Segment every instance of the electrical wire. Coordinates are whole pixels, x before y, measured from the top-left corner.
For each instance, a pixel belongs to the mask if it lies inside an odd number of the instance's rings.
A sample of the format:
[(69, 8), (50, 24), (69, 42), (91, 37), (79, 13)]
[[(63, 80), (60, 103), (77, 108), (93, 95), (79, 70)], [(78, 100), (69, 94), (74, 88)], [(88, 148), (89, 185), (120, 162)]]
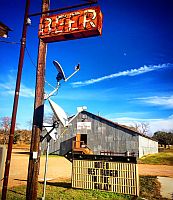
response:
[(27, 48), (28, 47), (25, 47), (26, 51), (31, 62), (36, 69), (37, 67), (32, 58)]
[[(33, 66), (37, 69), (37, 66), (34, 62), (27, 48), (28, 47), (24, 47), (26, 48), (26, 51), (31, 62)], [(56, 88), (53, 86), (45, 79), (45, 82), (46, 84), (54, 89)]]
[(56, 88), (54, 87), (50, 84), (50, 83), (45, 80), (45, 84), (46, 82), (47, 84), (48, 85), (54, 89)]
[[(37, 66), (31, 56), (27, 47), (26, 45), (25, 47), (26, 51), (30, 61), (35, 68), (36, 70), (37, 68)], [(21, 44), (19, 42), (15, 42), (9, 41), (0, 40), (0, 42), (10, 44)], [(45, 83), (52, 88), (55, 89), (54, 85), (53, 87), (45, 78)], [(58, 90), (57, 92), (52, 96), (56, 96), (58, 94)], [(60, 85), (59, 86), (60, 88)]]
[(19, 42), (15, 42), (9, 41), (0, 40), (0, 42), (4, 43), (13, 44), (21, 44)]
[[(32, 58), (26, 46), (25, 47), (26, 51), (31, 62), (33, 66), (37, 69), (37, 67)], [(1, 43), (14, 44), (21, 44), (18, 42), (8, 41), (0, 40)], [(54, 89), (56, 88), (50, 84), (46, 79), (45, 82), (46, 84)]]

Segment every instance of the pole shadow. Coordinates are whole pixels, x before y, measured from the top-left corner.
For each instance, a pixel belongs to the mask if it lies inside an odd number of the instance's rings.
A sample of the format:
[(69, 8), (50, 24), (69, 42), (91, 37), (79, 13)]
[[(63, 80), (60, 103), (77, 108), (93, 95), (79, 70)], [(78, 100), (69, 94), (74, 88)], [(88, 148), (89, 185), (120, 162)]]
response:
[[(65, 182), (51, 182), (47, 181), (46, 184), (47, 185), (51, 186), (60, 187), (68, 189), (71, 188), (71, 183)], [(40, 184), (44, 184), (44, 182), (40, 182)]]

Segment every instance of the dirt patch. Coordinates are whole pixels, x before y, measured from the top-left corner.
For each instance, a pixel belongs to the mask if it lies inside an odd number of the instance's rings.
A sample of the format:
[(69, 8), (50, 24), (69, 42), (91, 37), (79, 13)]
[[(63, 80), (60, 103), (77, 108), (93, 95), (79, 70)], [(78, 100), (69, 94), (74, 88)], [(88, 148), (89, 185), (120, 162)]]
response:
[(148, 176), (146, 175), (155, 176), (171, 177), (173, 177), (173, 166), (163, 165), (156, 165), (142, 164), (138, 164), (139, 171), (139, 175), (143, 175)]
[[(13, 149), (11, 162), (10, 169), (9, 181), (8, 186), (11, 187), (15, 186), (22, 185), (26, 184), (27, 180), (28, 167), (29, 157), (29, 151), (25, 149)], [(49, 156), (48, 165), (47, 179), (50, 180), (56, 179), (56, 180), (60, 179), (61, 180), (66, 179), (70, 179), (71, 177), (71, 169), (72, 165), (71, 164), (68, 160), (63, 157)], [(39, 181), (42, 181), (44, 177), (44, 170), (45, 160), (45, 156), (42, 156), (41, 159), (40, 164), (40, 168)]]
[[(29, 154), (29, 150), (25, 148), (26, 149), (22, 149), (16, 148), (18, 149), (13, 149), (11, 164), (10, 169), (10, 173), (8, 186), (10, 187), (20, 185), (26, 184), (28, 169)], [(71, 174), (72, 166), (71, 162), (70, 162), (63, 157), (49, 156), (48, 165), (47, 179), (51, 181), (55, 181), (69, 179), (71, 178)], [(139, 164), (139, 175), (163, 176), (172, 177), (173, 177), (173, 166), (161, 165), (153, 165)], [(44, 174), (45, 156), (41, 157), (40, 169), (39, 180), (43, 182)]]

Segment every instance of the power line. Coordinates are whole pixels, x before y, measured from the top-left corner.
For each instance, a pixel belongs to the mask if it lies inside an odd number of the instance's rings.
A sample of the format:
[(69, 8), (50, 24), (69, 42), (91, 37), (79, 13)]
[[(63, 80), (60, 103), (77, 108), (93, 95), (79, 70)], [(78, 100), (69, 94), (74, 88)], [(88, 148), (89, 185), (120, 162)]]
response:
[(19, 42), (15, 42), (9, 41), (0, 40), (0, 42), (4, 43), (13, 44), (21, 44)]
[[(37, 66), (31, 56), (27, 48), (28, 47), (25, 47), (26, 51), (31, 62), (33, 66), (37, 69)], [(21, 44), (18, 42), (8, 41), (0, 40), (0, 42), (10, 44)], [(45, 78), (45, 83), (52, 88), (55, 89), (54, 85), (53, 87)]]
[[(33, 66), (37, 69), (37, 66), (34, 62), (26, 46), (26, 51), (31, 62)], [(45, 78), (45, 83), (47, 83), (47, 85), (48, 85), (54, 89), (56, 88), (54, 87), (47, 81), (46, 80)]]
[(26, 46), (26, 51), (31, 62), (34, 67), (37, 68), (37, 67), (32, 58)]

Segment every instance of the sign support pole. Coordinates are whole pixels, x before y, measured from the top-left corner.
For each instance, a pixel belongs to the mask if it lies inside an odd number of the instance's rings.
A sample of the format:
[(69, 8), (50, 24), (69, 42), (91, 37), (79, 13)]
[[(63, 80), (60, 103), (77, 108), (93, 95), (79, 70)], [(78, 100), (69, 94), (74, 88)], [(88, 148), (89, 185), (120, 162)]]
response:
[[(43, 120), (44, 112), (44, 93), (45, 73), (46, 58), (47, 48), (47, 44), (45, 43), (41, 40), (39, 40), (38, 56), (37, 61), (37, 72), (36, 81), (35, 102), (34, 107), (33, 124), (31, 140), (30, 153), (28, 171), (27, 183), (26, 196), (26, 200), (31, 200), (29, 199), (35, 200), (37, 199), (38, 183), (38, 179), (40, 160), (39, 150), (40, 142), (40, 136), (42, 129)], [(48, 11), (49, 9), (49, 0), (42, 0), (42, 12)]]
[(2, 191), (2, 195), (1, 199), (4, 200), (6, 200), (7, 190), (8, 182), (10, 167), (11, 158), (13, 141), (14, 139), (14, 135), (16, 122), (16, 118), (18, 105), (19, 96), (21, 79), (23, 66), (25, 49), (26, 45), (26, 40), (27, 26), (27, 22), (29, 11), (30, 0), (26, 0), (25, 12), (24, 17), (23, 28), (21, 42), (20, 50), (20, 54), (18, 64), (18, 71), (17, 75), (15, 92), (14, 97), (13, 107), (11, 123), (9, 139), (8, 146), (6, 161), (5, 168), (3, 186)]
[(43, 193), (42, 200), (45, 200), (46, 192), (46, 178), (48, 166), (48, 159), (50, 144), (50, 138), (47, 138), (47, 145), (46, 156), (45, 167), (44, 176), (44, 180)]

